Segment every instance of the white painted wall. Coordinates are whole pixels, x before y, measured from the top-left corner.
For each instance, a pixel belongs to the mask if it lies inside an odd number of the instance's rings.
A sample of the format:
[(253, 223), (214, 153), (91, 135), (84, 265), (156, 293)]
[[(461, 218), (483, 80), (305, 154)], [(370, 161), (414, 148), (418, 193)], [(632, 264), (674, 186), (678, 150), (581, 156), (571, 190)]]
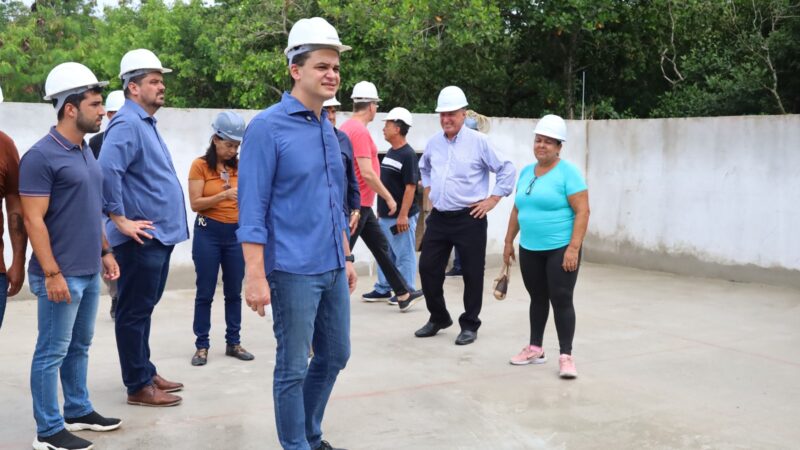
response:
[[(800, 242), (794, 229), (800, 225), (800, 209), (795, 207), (800, 195), (800, 115), (678, 119), (568, 122), (569, 139), (565, 144), (561, 156), (573, 162), (587, 174), (592, 212), (586, 247), (587, 259), (678, 271), (687, 266), (681, 258), (716, 267), (744, 267), (754, 269), (733, 274), (724, 271), (714, 274), (744, 280), (755, 270), (782, 271), (800, 280)], [(172, 153), (179, 179), (185, 184), (191, 161), (203, 153), (211, 134), (210, 123), (219, 110), (165, 108), (157, 113), (158, 125)], [(52, 107), (44, 104), (0, 103), (0, 129), (11, 135), (22, 154), (56, 122)], [(513, 161), (518, 170), (534, 161), (531, 150), (535, 119), (492, 118), (489, 137), (496, 147)], [(490, 213), (488, 251), (492, 262), (500, 255), (512, 201), (507, 197)], [(408, 142), (420, 152), (431, 135), (440, 132), (437, 114), (415, 114)], [(179, 244), (172, 259), (176, 267), (191, 268), (190, 243)], [(382, 138), (382, 113), (368, 127), (380, 151), (390, 148)], [(359, 261), (371, 260), (368, 250), (360, 242), (354, 251)], [(249, 121), (258, 111), (239, 111)], [(10, 246), (6, 237), (6, 262), (10, 256)], [(339, 114), (340, 125), (349, 114)], [(194, 213), (186, 211), (191, 222)]]

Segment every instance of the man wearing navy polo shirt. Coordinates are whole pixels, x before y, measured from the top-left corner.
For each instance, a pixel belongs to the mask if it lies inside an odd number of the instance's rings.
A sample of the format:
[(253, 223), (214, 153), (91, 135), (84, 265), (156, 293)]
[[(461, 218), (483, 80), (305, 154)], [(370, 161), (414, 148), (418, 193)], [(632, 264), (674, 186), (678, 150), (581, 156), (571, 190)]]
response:
[[(119, 268), (102, 231), (102, 201), (100, 169), (84, 139), (85, 134), (98, 132), (103, 114), (102, 88), (108, 82), (99, 82), (89, 69), (79, 63), (70, 62), (57, 65), (47, 77), (45, 100), (53, 100), (59, 122), (24, 155), (20, 163), (20, 192), (25, 224), (33, 251), (29, 266), (29, 287), (38, 298), (38, 337), (32, 363), (30, 380), (37, 434), (32, 447), (37, 450), (60, 449), (77, 450), (93, 448), (91, 442), (69, 433), (78, 430), (110, 431), (120, 427), (120, 419), (106, 418), (95, 412), (89, 398), (87, 383), (88, 353), (92, 341), (100, 291), (100, 271), (110, 280), (119, 278)], [(59, 374), (64, 397), (63, 418), (59, 407), (58, 387)]]
[[(322, 18), (300, 19), (292, 28), (286, 53), (293, 86), (291, 92), (283, 94), (281, 101), (257, 115), (247, 127), (242, 145), (239, 179), (239, 220), (238, 239), (242, 243), (246, 265), (245, 298), (248, 305), (263, 317), (265, 305), (272, 304), (277, 351), (274, 373), (273, 394), (278, 437), (283, 448), (292, 450), (333, 449), (322, 437), (321, 424), (326, 405), (339, 371), (344, 368), (350, 354), (349, 327), (349, 294), (355, 289), (356, 279), (346, 234), (347, 226), (342, 205), (345, 187), (345, 174), (337, 138), (322, 106), (324, 101), (335, 96), (339, 83), (339, 53), (351, 48), (341, 44), (335, 29)], [(308, 357), (312, 344), (315, 352), (309, 363)]]
[(125, 103), (108, 125), (99, 159), (103, 174), (104, 210), (111, 219), (106, 226), (109, 241), (114, 248), (122, 273), (118, 283), (118, 299), (115, 328), (123, 381), (127, 389), (129, 404), (160, 407), (178, 405), (182, 398), (170, 393), (183, 389), (183, 384), (169, 381), (161, 377), (150, 358), (149, 336), (152, 314), (163, 293), (168, 275), (170, 258), (174, 245), (189, 238), (182, 186), (177, 177), (169, 151), (156, 126), (155, 112), (164, 104), (165, 87), (162, 74), (169, 72), (152, 52), (144, 48), (127, 52), (122, 58), (120, 76), (123, 81)]

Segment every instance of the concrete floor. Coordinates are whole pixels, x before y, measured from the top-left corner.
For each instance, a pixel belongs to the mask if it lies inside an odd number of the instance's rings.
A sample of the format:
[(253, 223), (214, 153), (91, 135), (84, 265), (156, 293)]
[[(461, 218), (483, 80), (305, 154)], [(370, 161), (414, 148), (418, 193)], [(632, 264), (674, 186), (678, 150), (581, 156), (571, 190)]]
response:
[[(513, 274), (508, 300), (497, 302), (487, 293), (496, 268), (489, 271), (479, 340), (473, 345), (458, 347), (452, 344), (458, 330), (451, 328), (431, 339), (417, 339), (411, 334), (428, 319), (423, 303), (405, 315), (383, 304), (363, 304), (356, 295), (352, 303), (353, 358), (337, 384), (324, 421), (325, 439), (349, 449), (756, 449), (799, 448), (800, 432), (800, 291), (787, 288), (686, 277), (617, 267), (586, 264), (581, 270), (576, 295), (578, 326), (574, 352), (580, 377), (569, 382), (557, 378), (557, 344), (551, 318), (544, 342), (551, 360), (542, 366), (510, 366), (507, 361), (528, 339), (528, 302), (518, 273)], [(154, 358), (162, 375), (186, 383), (181, 407), (156, 409), (127, 406), (120, 378), (112, 323), (107, 314), (109, 299), (105, 296), (92, 350), (90, 381), (93, 403), (100, 413), (125, 419), (121, 430), (105, 434), (81, 432), (100, 449), (278, 449), (271, 398), (271, 375), (274, 363), (274, 342), (270, 322), (246, 310), (243, 322), (243, 344), (257, 356), (255, 362), (241, 362), (224, 356), (222, 307), (215, 307), (209, 365), (195, 369), (188, 364), (193, 351), (192, 316), (193, 290), (168, 291), (154, 316), (152, 343)], [(0, 336), (0, 449), (29, 449), (34, 432), (28, 381), (30, 360), (36, 334), (34, 301), (11, 301)], [(448, 279), (446, 289), (454, 319), (460, 312), (461, 279)], [(357, 294), (370, 289), (374, 278), (361, 277)]]

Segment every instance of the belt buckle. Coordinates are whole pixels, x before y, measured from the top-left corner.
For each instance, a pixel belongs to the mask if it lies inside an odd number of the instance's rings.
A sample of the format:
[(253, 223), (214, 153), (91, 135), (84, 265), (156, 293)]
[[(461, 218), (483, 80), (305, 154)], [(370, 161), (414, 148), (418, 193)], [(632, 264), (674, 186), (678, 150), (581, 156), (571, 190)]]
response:
[(207, 225), (207, 223), (205, 217), (201, 216), (199, 216), (198, 219), (198, 225), (202, 227), (206, 227)]

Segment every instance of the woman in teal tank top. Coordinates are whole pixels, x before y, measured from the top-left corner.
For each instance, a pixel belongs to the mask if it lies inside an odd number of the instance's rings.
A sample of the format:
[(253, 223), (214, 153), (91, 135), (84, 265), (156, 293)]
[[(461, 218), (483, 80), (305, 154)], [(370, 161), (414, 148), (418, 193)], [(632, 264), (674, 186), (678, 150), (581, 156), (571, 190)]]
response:
[(509, 221), (504, 250), (504, 261), (509, 264), (515, 257), (513, 241), (520, 233), (520, 268), (524, 284), (531, 298), (529, 314), (530, 324), (530, 341), (510, 362), (515, 365), (541, 364), (547, 361), (542, 346), (544, 330), (552, 303), (560, 349), (559, 373), (562, 378), (575, 378), (577, 373), (572, 355), (572, 345), (575, 329), (575, 312), (573, 302), (573, 292), (577, 277), (582, 243), (588, 226), (589, 211), (588, 190), (584, 179), (577, 167), (559, 157), (563, 142), (566, 141), (566, 124), (560, 116), (547, 115), (536, 124), (533, 151), (537, 162), (524, 168), (518, 180), (514, 206)]

